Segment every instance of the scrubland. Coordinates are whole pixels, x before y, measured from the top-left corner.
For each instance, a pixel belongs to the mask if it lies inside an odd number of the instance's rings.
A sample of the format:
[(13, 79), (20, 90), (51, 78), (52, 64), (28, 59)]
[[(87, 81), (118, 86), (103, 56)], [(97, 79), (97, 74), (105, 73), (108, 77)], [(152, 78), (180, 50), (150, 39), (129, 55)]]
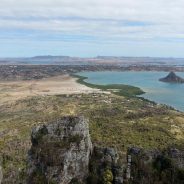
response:
[(62, 116), (73, 115), (82, 115), (89, 119), (90, 131), (93, 144), (95, 145), (115, 147), (118, 151), (121, 157), (125, 159), (125, 155), (128, 147), (133, 146), (137, 146), (150, 149), (156, 148), (161, 149), (173, 145), (180, 148), (184, 143), (184, 114), (162, 105), (157, 105), (157, 104), (133, 97), (123, 96), (119, 96), (115, 94), (95, 93), (91, 93), (87, 94), (49, 94), (29, 96), (15, 100), (1, 103), (0, 108), (0, 151), (5, 181), (4, 179), (4, 183), (14, 183), (23, 180), (25, 176), (27, 153), (30, 147), (30, 135), (32, 127), (43, 123), (52, 122), (56, 119)]

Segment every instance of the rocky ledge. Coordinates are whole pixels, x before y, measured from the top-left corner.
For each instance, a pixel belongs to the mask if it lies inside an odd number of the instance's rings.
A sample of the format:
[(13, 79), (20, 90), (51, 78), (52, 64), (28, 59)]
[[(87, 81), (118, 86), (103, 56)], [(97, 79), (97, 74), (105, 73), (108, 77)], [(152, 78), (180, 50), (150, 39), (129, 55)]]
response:
[(31, 137), (32, 146), (28, 154), (28, 176), (27, 183), (30, 184), (94, 184), (102, 183), (106, 184), (123, 184), (123, 168), (120, 166), (118, 164), (119, 157), (116, 150), (112, 148), (102, 148), (94, 147), (92, 150), (92, 145), (89, 133), (88, 121), (82, 117), (64, 117), (54, 122), (44, 125), (33, 128), (32, 132)]
[(173, 72), (171, 72), (164, 78), (159, 79), (159, 81), (170, 83), (184, 83), (184, 79), (178, 76)]

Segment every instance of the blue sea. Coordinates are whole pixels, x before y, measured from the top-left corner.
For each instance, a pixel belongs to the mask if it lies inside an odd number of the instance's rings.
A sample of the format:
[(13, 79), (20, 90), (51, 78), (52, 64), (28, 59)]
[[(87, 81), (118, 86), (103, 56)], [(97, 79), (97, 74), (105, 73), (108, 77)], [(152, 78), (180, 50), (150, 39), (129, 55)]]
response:
[[(154, 101), (161, 104), (165, 104), (173, 107), (176, 109), (184, 112), (184, 84), (178, 84), (164, 83), (159, 81), (159, 79), (168, 75), (168, 72), (157, 72), (153, 71), (149, 72), (146, 71), (142, 72), (131, 71), (123, 72), (112, 72), (105, 71), (101, 72), (82, 72), (78, 74), (89, 78), (85, 80), (90, 83), (97, 84), (125, 84), (134, 86), (139, 87), (144, 91), (146, 92), (145, 94), (141, 96), (152, 101)], [(178, 72), (177, 75), (183, 78), (184, 78), (184, 72)]]

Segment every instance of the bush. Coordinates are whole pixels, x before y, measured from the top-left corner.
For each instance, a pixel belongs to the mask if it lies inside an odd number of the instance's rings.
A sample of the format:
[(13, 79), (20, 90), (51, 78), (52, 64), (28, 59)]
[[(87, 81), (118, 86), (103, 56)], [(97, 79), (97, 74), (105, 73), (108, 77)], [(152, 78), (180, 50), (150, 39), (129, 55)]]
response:
[(111, 170), (108, 169), (104, 171), (106, 172), (103, 173), (103, 184), (112, 184), (113, 180), (113, 175), (111, 171)]

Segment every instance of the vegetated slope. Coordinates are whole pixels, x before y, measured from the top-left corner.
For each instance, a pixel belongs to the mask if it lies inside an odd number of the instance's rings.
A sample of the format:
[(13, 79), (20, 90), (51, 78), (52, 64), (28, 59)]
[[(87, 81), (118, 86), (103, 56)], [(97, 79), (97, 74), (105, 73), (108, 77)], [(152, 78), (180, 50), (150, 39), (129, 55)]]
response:
[(129, 146), (137, 146), (150, 149), (157, 148), (161, 149), (166, 148), (170, 145), (175, 145), (179, 147), (184, 145), (184, 129), (183, 125), (184, 121), (184, 114), (172, 110), (166, 106), (158, 105), (135, 98), (126, 98), (114, 95), (106, 94), (85, 94), (81, 95), (68, 95), (46, 96), (41, 96), (29, 98), (12, 103), (0, 106), (0, 128), (1, 132), (0, 139), (0, 153), (2, 157), (2, 163), (4, 175), (4, 183), (10, 184), (25, 179), (26, 158), (27, 152), (30, 147), (30, 133), (33, 126), (52, 121), (62, 116), (71, 115), (83, 115), (89, 119), (90, 132), (92, 141), (95, 145), (111, 147), (116, 147), (121, 157), (125, 159), (126, 151)]

